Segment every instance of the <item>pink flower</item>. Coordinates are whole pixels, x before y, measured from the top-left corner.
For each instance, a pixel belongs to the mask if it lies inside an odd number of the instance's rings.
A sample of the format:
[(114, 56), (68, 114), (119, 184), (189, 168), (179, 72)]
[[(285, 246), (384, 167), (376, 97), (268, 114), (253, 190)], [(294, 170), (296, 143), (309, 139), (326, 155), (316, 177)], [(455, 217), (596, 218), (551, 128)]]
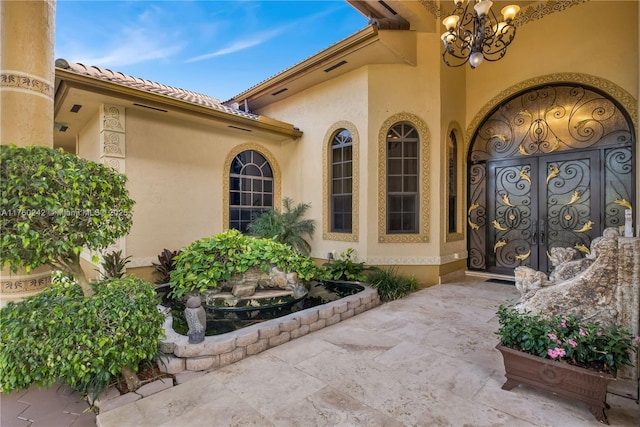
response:
[(552, 340), (557, 340), (557, 336), (556, 335), (552, 333), (548, 333), (548, 337)]
[(562, 357), (565, 356), (566, 353), (564, 349), (556, 347), (557, 348), (552, 349), (548, 349), (548, 353), (547, 351), (548, 356), (554, 359), (558, 357)]
[(596, 336), (601, 336), (602, 335), (602, 331), (597, 331), (596, 334)]
[(566, 328), (566, 319), (562, 319), (560, 326), (563, 328)]
[(556, 339), (557, 344), (560, 344), (561, 346), (562, 342), (559, 338), (557, 341)]
[(585, 336), (587, 335), (585, 331), (581, 328), (579, 330), (579, 335), (581, 336)]
[(577, 346), (577, 342), (571, 339), (570, 338), (567, 342), (574, 348)]
[(636, 336), (634, 339), (635, 341), (640, 342), (640, 336)]

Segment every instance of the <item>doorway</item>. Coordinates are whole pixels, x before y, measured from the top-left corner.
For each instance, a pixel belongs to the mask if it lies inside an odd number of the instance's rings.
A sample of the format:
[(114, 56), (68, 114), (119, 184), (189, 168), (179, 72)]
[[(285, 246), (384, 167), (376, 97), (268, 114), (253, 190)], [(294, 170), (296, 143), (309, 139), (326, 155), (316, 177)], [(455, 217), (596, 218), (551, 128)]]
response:
[(512, 275), (515, 268), (522, 265), (549, 272), (552, 267), (549, 262), (551, 247), (574, 247), (580, 256), (589, 255), (591, 241), (602, 234), (604, 228), (624, 225), (624, 210), (630, 209), (634, 194), (634, 147), (631, 121), (611, 99), (593, 89), (565, 84), (532, 89), (501, 104), (480, 126), (473, 140), (469, 154), (469, 201), (468, 216), (469, 238), (469, 269)]

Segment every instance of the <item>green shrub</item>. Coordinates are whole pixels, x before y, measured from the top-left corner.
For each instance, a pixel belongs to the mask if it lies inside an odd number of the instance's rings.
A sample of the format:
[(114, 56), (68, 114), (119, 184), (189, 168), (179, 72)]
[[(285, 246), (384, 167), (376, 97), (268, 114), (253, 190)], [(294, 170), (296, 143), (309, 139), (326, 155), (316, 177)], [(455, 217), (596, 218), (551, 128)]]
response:
[(130, 262), (131, 256), (122, 257), (122, 250), (114, 250), (103, 255), (103, 261), (100, 263), (103, 270), (102, 275), (103, 279), (110, 278), (121, 278), (125, 277), (126, 265)]
[(382, 301), (388, 301), (398, 299), (418, 289), (418, 282), (415, 277), (407, 276), (397, 273), (397, 267), (390, 267), (386, 269), (378, 268), (372, 269), (368, 275), (368, 282), (375, 288), (377, 288), (379, 295)]
[(251, 235), (264, 238), (270, 238), (278, 242), (286, 244), (290, 246), (296, 251), (309, 256), (311, 249), (311, 245), (302, 237), (305, 235), (312, 237), (315, 230), (315, 221), (311, 219), (302, 219), (302, 218), (311, 205), (306, 203), (299, 203), (293, 207), (293, 200), (289, 198), (283, 198), (283, 212), (273, 208), (254, 218), (248, 226), (248, 230)]
[(17, 303), (10, 303), (0, 311), (0, 388), (4, 391), (27, 388), (32, 384), (50, 386), (57, 380), (62, 381), (81, 392), (95, 394), (108, 385), (112, 377), (118, 375), (125, 366), (137, 367), (141, 361), (150, 359), (156, 354), (159, 339), (163, 332), (164, 317), (156, 308), (155, 292), (151, 285), (138, 278), (127, 277), (122, 279), (108, 279), (92, 284), (95, 292), (92, 298), (84, 297), (81, 288), (70, 280), (57, 281), (42, 293)]
[(354, 248), (348, 248), (346, 252), (341, 253), (338, 257), (331, 261), (323, 264), (324, 273), (324, 277), (329, 280), (365, 281), (367, 277), (365, 273), (365, 267), (363, 262), (356, 262), (353, 258)]
[(255, 266), (259, 267), (265, 272), (270, 264), (285, 272), (296, 272), (301, 280), (310, 280), (318, 274), (318, 270), (312, 259), (295, 251), (288, 245), (276, 242), (267, 238), (257, 238), (244, 235), (236, 230), (228, 230), (222, 233), (196, 241), (189, 246), (181, 250), (180, 254), (175, 257), (175, 268), (171, 273), (171, 286), (173, 296), (180, 297), (186, 293), (196, 290), (202, 292), (211, 288), (216, 288), (219, 281), (229, 280), (233, 274), (246, 272), (251, 267)]
[(0, 145), (0, 266), (10, 266), (14, 272), (22, 266), (27, 271), (45, 264), (73, 275), (83, 289), (84, 296), (91, 296), (93, 290), (80, 264), (80, 255), (84, 248), (101, 251), (129, 232), (132, 224), (132, 208), (134, 204), (126, 187), (127, 178), (110, 167), (83, 159), (59, 149), (40, 146), (18, 147), (14, 145)]

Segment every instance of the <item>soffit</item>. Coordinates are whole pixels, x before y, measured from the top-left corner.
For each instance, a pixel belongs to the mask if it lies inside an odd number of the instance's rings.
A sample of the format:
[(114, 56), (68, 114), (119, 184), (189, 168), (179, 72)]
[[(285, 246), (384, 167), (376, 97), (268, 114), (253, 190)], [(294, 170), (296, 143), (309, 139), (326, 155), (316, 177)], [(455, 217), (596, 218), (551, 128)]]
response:
[[(380, 30), (374, 25), (370, 25), (364, 29), (309, 58), (235, 96), (224, 104), (238, 103), (242, 107), (247, 103), (249, 111), (257, 111), (264, 106), (287, 98), (308, 88), (329, 80), (364, 66), (375, 64), (395, 64), (404, 63), (415, 64), (415, 32), (407, 30)], [(387, 32), (392, 32), (400, 37), (386, 37)]]
[[(242, 135), (249, 133), (265, 139), (278, 141), (298, 138), (302, 133), (291, 124), (248, 113), (224, 104), (212, 97), (135, 78), (95, 67), (86, 67), (81, 64), (70, 64), (70, 67), (56, 67), (56, 91), (54, 105), (54, 119), (56, 124), (54, 131), (54, 145), (73, 152), (75, 148), (75, 137), (97, 113), (102, 104), (120, 105), (130, 109), (138, 109), (159, 115), (158, 120), (163, 120), (162, 116), (175, 118), (182, 121), (197, 123), (214, 128), (218, 131), (232, 132)], [(80, 111), (75, 112), (71, 111), (74, 105), (81, 105)], [(59, 130), (62, 125), (68, 127), (64, 133)]]

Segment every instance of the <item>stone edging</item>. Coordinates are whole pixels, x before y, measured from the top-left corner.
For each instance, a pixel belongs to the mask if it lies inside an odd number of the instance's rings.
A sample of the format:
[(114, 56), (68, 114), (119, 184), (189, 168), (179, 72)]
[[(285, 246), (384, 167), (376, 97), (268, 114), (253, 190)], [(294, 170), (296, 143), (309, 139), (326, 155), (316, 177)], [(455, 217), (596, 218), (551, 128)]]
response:
[[(165, 355), (158, 358), (158, 365), (161, 371), (175, 376), (175, 384), (181, 384), (215, 369), (238, 361), (312, 332), (337, 323), (370, 309), (380, 304), (380, 298), (376, 289), (358, 282), (365, 290), (329, 303), (256, 324), (239, 330), (220, 335), (206, 337), (201, 344), (188, 344), (188, 337), (175, 332), (172, 327), (173, 317), (168, 314), (164, 324), (166, 338), (160, 342), (159, 349)], [(170, 377), (153, 381), (135, 391), (120, 395), (116, 388), (112, 387), (89, 403), (97, 407), (103, 413), (172, 387), (174, 382)]]
[(166, 337), (159, 345), (159, 350), (165, 354), (158, 359), (159, 369), (167, 374), (176, 374), (186, 371), (209, 371), (238, 361), (312, 332), (334, 324), (370, 309), (380, 304), (380, 299), (376, 289), (360, 283), (366, 290), (329, 303), (256, 324), (239, 330), (220, 335), (205, 337), (204, 342), (197, 344), (188, 344), (188, 337), (175, 332), (172, 327), (172, 315), (167, 316), (164, 324)]

